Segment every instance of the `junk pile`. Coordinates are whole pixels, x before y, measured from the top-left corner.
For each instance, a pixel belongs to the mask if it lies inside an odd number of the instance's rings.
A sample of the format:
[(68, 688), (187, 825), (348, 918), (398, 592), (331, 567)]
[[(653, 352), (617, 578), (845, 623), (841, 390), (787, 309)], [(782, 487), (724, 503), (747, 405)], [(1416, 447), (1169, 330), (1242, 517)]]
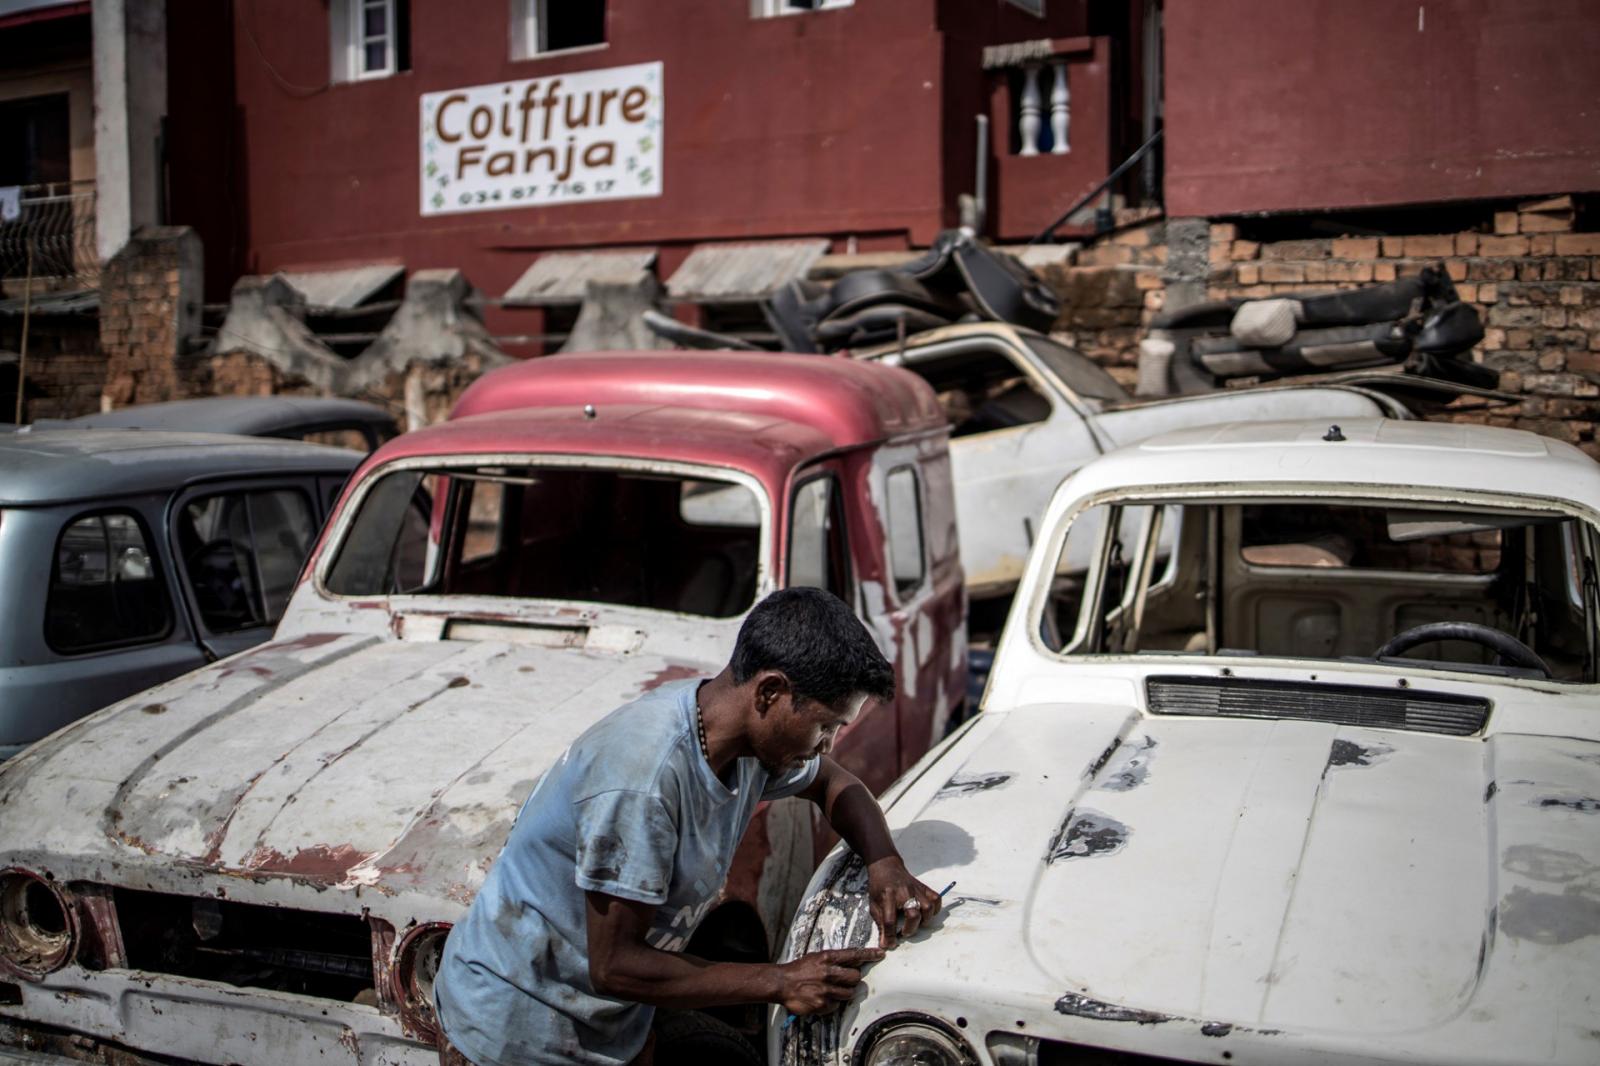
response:
[[(830, 286), (810, 280), (792, 280), (774, 291), (763, 307), (781, 350), (804, 353), (825, 353), (880, 344), (957, 322), (987, 320), (1013, 323), (1047, 333), (1061, 310), (1057, 294), (1015, 257), (993, 248), (966, 230), (955, 229), (942, 232), (924, 255), (893, 269), (862, 269), (845, 274)], [(651, 329), (674, 343), (701, 348), (756, 347), (742, 340), (683, 325), (659, 313), (647, 312), (644, 319)]]
[(1498, 373), (1465, 357), (1485, 333), (1475, 308), (1462, 302), (1442, 267), (1426, 267), (1419, 275), (1354, 290), (1286, 298), (1218, 301), (1189, 306), (1157, 315), (1140, 345), (1139, 395), (1166, 395), (1210, 390), (1242, 378), (1262, 380), (1396, 366), (1402, 373), (1486, 390), (1498, 385)]

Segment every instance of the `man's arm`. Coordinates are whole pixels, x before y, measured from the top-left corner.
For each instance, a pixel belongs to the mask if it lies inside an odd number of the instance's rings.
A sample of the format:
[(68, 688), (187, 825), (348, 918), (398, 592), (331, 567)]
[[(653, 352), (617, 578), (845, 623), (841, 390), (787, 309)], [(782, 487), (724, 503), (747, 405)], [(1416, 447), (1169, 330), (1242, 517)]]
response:
[(597, 993), (618, 999), (671, 1008), (696, 1008), (756, 1002), (782, 1003), (793, 1014), (828, 1013), (850, 999), (860, 978), (859, 967), (882, 957), (882, 950), (866, 948), (815, 952), (785, 964), (715, 963), (685, 954), (655, 949), (644, 940), (658, 907), (593, 891), (585, 892), (590, 979)]
[[(909, 874), (893, 842), (880, 806), (864, 784), (827, 755), (822, 755), (814, 781), (798, 794), (817, 804), (830, 825), (867, 865), (869, 898), (873, 919), (879, 928), (882, 947), (893, 948), (899, 936), (908, 938), (940, 911), (940, 896)], [(914, 899), (917, 905), (908, 908), (906, 904)]]

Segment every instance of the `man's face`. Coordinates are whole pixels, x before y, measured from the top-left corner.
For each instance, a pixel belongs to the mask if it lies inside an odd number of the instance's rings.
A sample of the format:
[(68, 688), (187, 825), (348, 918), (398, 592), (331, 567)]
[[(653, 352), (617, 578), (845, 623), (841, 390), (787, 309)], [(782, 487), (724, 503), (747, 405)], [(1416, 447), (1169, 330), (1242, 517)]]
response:
[(758, 734), (752, 737), (757, 756), (768, 773), (775, 776), (790, 773), (812, 758), (829, 752), (839, 732), (856, 719), (867, 699), (864, 694), (849, 695), (832, 706), (816, 700), (795, 697), (785, 685), (779, 694), (758, 686), (757, 701), (765, 706)]

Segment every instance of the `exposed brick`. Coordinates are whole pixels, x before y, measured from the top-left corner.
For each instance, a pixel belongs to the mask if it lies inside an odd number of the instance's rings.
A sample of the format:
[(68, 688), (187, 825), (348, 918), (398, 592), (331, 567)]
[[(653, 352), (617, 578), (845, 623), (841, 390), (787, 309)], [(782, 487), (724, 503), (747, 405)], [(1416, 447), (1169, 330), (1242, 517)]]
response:
[(1236, 267), (1238, 283), (1245, 286), (1252, 286), (1258, 284), (1260, 280), (1260, 267), (1252, 263), (1241, 263)]
[[(1374, 282), (1384, 282), (1396, 280), (1397, 272), (1395, 264), (1391, 263), (1376, 263), (1373, 268)], [(1387, 247), (1387, 237), (1384, 243)]]
[(1158, 273), (1148, 270), (1140, 270), (1135, 276), (1136, 287), (1141, 290), (1153, 290), (1165, 288), (1165, 281)]
[(1567, 367), (1570, 371), (1581, 373), (1600, 374), (1600, 350), (1568, 352), (1566, 357)]
[(1210, 240), (1214, 243), (1225, 243), (1237, 240), (1238, 231), (1236, 225), (1231, 223), (1213, 223), (1210, 227)]
[(1298, 240), (1282, 241), (1264, 245), (1261, 250), (1262, 260), (1293, 261), (1328, 258), (1332, 241), (1323, 239)]
[(1213, 242), (1209, 247), (1208, 261), (1213, 267), (1225, 265), (1231, 261), (1231, 244)]
[(1600, 255), (1600, 233), (1583, 233), (1581, 234), (1566, 234), (1556, 235), (1554, 239), (1556, 253), (1563, 256), (1582, 255)]
[(1531, 348), (1533, 335), (1529, 328), (1514, 328), (1508, 330), (1506, 336), (1506, 345), (1508, 349), (1521, 350)]
[(1519, 220), (1517, 212), (1512, 211), (1494, 213), (1494, 233), (1499, 234), (1514, 234), (1518, 232)]
[(1502, 261), (1475, 259), (1468, 262), (1468, 278), (1475, 280), (1498, 281), (1510, 281), (1516, 278), (1516, 263), (1509, 261)]
[(1574, 327), (1592, 331), (1600, 331), (1600, 309), (1586, 309), (1570, 313), (1569, 322)]
[(1445, 262), (1446, 272), (1449, 278), (1453, 281), (1462, 281), (1466, 279), (1467, 275), (1467, 266), (1466, 262), (1460, 259), (1452, 259)]
[(1428, 236), (1409, 236), (1404, 238), (1404, 253), (1406, 257), (1441, 258), (1452, 255), (1454, 251), (1454, 238), (1448, 235), (1430, 235)]
[(1487, 351), (1497, 351), (1504, 348), (1506, 344), (1506, 331), (1498, 327), (1490, 327), (1485, 329), (1485, 335), (1482, 342), (1482, 347)]
[(1325, 283), (1330, 280), (1329, 273), (1329, 268), (1331, 264), (1323, 262), (1309, 262), (1304, 265), (1304, 277), (1307, 282)]
[(1475, 285), (1458, 280), (1455, 286), (1458, 296), (1463, 302), (1472, 303), (1477, 303), (1477, 289)]
[(1563, 286), (1559, 292), (1559, 303), (1568, 306), (1578, 306), (1583, 304), (1585, 295), (1583, 288), (1576, 286)]
[(1520, 236), (1486, 236), (1479, 239), (1478, 252), (1483, 257), (1518, 257), (1528, 255), (1528, 238)]
[(1519, 224), (1520, 232), (1524, 234), (1571, 232), (1573, 219), (1570, 213), (1564, 216), (1557, 215), (1524, 213), (1520, 215)]
[(1543, 352), (1539, 357), (1538, 364), (1541, 371), (1557, 371), (1565, 368), (1566, 364), (1565, 353), (1559, 350)]
[(1401, 257), (1404, 253), (1404, 238), (1398, 237), (1382, 237), (1381, 242), (1381, 254), (1385, 257)]
[(1540, 324), (1548, 328), (1564, 328), (1567, 323), (1567, 314), (1564, 308), (1557, 306), (1548, 306), (1541, 310)]
[(1149, 227), (1143, 226), (1122, 231), (1113, 238), (1117, 244), (1133, 247), (1144, 247), (1151, 244), (1151, 231)]
[(1305, 274), (1304, 267), (1298, 263), (1273, 262), (1263, 264), (1261, 268), (1261, 277), (1263, 281), (1270, 283), (1296, 283), (1305, 281)]
[(1332, 240), (1331, 251), (1332, 257), (1340, 259), (1360, 260), (1377, 258), (1379, 253), (1379, 242), (1377, 238), (1367, 237), (1345, 237)]
[(1236, 261), (1254, 259), (1260, 254), (1260, 242), (1239, 240), (1232, 242), (1230, 249), (1231, 258)]
[(1529, 254), (1537, 256), (1549, 256), (1555, 254), (1555, 244), (1554, 237), (1550, 235), (1536, 235), (1529, 238)]
[(1479, 238), (1476, 233), (1467, 232), (1456, 235), (1454, 239), (1455, 247), (1455, 254), (1459, 256), (1470, 256), (1476, 253)]

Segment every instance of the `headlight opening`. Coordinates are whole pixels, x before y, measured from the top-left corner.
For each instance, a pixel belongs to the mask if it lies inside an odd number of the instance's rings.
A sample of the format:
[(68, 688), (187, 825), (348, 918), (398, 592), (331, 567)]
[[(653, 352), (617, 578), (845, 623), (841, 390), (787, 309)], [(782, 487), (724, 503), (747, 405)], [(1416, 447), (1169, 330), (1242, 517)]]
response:
[(966, 1043), (953, 1029), (931, 1016), (915, 1014), (899, 1014), (880, 1019), (865, 1035), (860, 1045), (863, 1050), (855, 1057), (856, 1066), (971, 1066), (977, 1061)]
[(64, 892), (53, 882), (26, 870), (11, 868), (0, 871), (0, 965), (25, 979), (37, 980), (62, 967), (72, 958), (77, 943), (77, 929), (74, 914)]
[(395, 984), (395, 1001), (400, 1004), (402, 1023), (408, 1034), (430, 1041), (437, 1041), (438, 1025), (434, 1005), (434, 981), (437, 976), (446, 938), (451, 927), (448, 923), (430, 922), (415, 926), (402, 937), (396, 949)]

